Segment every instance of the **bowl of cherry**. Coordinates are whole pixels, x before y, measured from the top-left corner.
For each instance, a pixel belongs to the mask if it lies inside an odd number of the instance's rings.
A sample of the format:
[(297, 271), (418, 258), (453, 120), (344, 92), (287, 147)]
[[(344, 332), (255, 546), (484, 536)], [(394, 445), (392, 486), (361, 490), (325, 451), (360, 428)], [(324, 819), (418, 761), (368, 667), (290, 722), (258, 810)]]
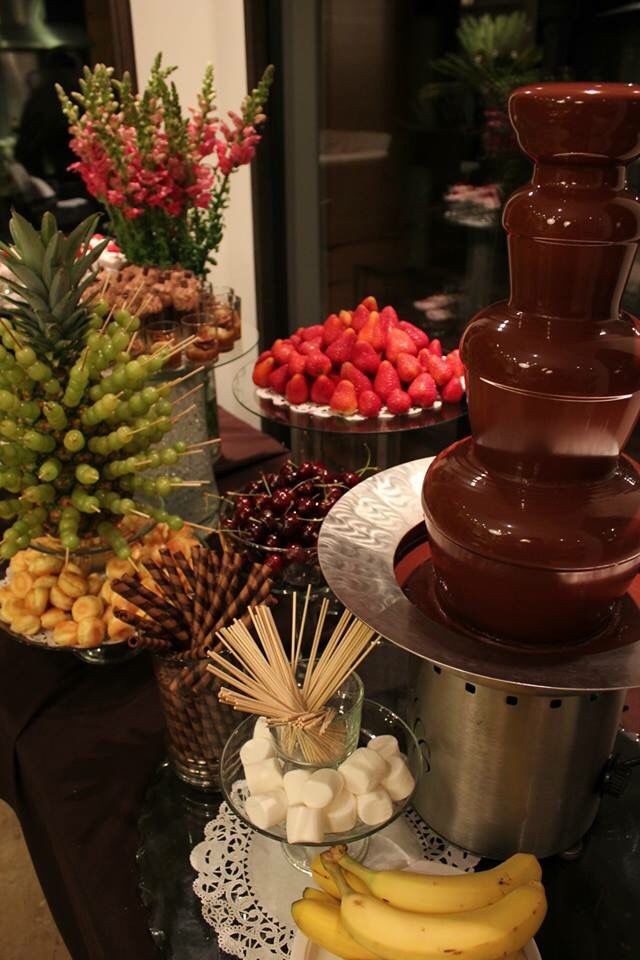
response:
[(280, 572), (280, 589), (299, 589), (308, 585), (322, 589), (324, 583), (317, 559), (317, 542), (321, 524), (332, 506), (350, 489), (360, 482), (365, 470), (337, 472), (331, 470), (320, 462), (306, 461), (298, 465), (289, 459), (277, 473), (265, 473), (241, 490), (228, 492), (223, 499), (221, 514), (221, 528), (250, 559), (262, 562), (269, 561), (274, 570)]

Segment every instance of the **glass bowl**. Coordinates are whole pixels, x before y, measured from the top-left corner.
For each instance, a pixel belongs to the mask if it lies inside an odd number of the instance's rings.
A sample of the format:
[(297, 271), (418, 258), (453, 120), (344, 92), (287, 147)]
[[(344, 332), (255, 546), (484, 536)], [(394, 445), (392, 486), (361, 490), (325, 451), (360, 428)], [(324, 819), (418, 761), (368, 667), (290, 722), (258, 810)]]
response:
[[(281, 844), (284, 855), (292, 866), (307, 874), (311, 873), (310, 864), (319, 851), (338, 843), (350, 845), (350, 856), (360, 860), (365, 855), (369, 837), (382, 830), (400, 816), (410, 804), (411, 796), (401, 801), (393, 802), (393, 815), (383, 823), (373, 826), (358, 823), (351, 832), (337, 834), (327, 833), (320, 844), (292, 845), (287, 843), (285, 825), (280, 824), (268, 830), (257, 828), (246, 815), (244, 806), (248, 793), (240, 759), (240, 749), (252, 736), (256, 718), (250, 715), (238, 725), (225, 745), (220, 762), (220, 775), (222, 791), (231, 808), (239, 818), (257, 832)], [(417, 740), (407, 724), (388, 708), (374, 701), (363, 699), (360, 732), (357, 746), (366, 747), (370, 740), (389, 733), (397, 738), (401, 752), (405, 754), (409, 768), (417, 785), (422, 772), (422, 756)], [(285, 763), (285, 771), (297, 768), (300, 764)]]

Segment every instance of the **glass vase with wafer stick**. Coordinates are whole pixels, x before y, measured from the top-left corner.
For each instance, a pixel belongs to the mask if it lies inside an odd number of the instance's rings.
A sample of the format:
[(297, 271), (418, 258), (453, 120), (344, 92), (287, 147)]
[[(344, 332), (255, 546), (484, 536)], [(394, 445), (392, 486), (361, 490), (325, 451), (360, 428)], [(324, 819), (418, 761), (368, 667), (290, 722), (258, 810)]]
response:
[[(355, 670), (380, 640), (368, 626), (345, 610), (336, 625), (327, 629), (328, 601), (323, 602), (312, 627), (308, 592), (300, 605), (296, 594), (291, 600), (290, 623), (280, 631), (270, 609), (263, 605), (248, 609), (249, 626), (237, 621), (217, 632), (223, 650), (212, 649), (210, 671), (221, 681), (220, 700), (250, 715), (237, 726), (225, 747), (221, 764), (221, 781), (224, 794), (235, 813), (262, 834), (282, 843), (283, 852), (291, 864), (307, 873), (318, 848), (338, 841), (351, 844), (351, 856), (363, 857), (369, 835), (388, 824), (404, 811), (422, 768), (418, 744), (408, 727), (387, 708), (363, 698), (363, 686)], [(378, 750), (381, 746), (389, 753), (389, 763)]]
[(216, 644), (216, 632), (234, 622), (250, 622), (248, 610), (251, 606), (271, 602), (271, 567), (267, 564), (246, 565), (235, 551), (194, 547), (190, 556), (161, 549), (154, 560), (139, 564), (138, 571), (113, 582), (113, 591), (127, 602), (126, 609), (117, 609), (117, 617), (136, 630), (129, 645), (150, 652), (166, 723), (168, 756), (175, 774), (186, 783), (204, 790), (218, 790), (220, 760), (223, 747), (238, 720), (232, 709), (218, 700), (219, 681), (207, 669), (207, 652)]

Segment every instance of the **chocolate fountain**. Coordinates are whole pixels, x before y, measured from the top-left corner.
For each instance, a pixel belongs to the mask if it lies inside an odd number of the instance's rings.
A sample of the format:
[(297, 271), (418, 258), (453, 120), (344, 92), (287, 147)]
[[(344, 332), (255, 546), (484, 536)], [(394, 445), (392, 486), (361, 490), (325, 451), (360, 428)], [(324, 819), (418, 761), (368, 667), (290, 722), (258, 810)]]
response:
[(640, 411), (640, 329), (635, 319), (620, 310), (620, 301), (640, 238), (640, 204), (625, 188), (625, 166), (640, 154), (640, 86), (590, 84), (544, 84), (515, 91), (509, 112), (522, 147), (535, 162), (532, 181), (512, 195), (504, 210), (511, 266), (511, 299), (483, 310), (469, 323), (462, 342), (472, 434), (433, 459), (403, 464), (369, 478), (338, 500), (322, 526), (318, 554), (326, 580), (343, 603), (390, 640), (422, 659), (410, 720), (423, 745), (426, 770), (413, 802), (428, 823), (447, 838), (480, 855), (499, 859), (521, 849), (544, 856), (574, 847), (595, 819), (601, 794), (616, 783), (616, 761), (610, 757), (627, 688), (640, 683), (640, 470), (622, 451)]

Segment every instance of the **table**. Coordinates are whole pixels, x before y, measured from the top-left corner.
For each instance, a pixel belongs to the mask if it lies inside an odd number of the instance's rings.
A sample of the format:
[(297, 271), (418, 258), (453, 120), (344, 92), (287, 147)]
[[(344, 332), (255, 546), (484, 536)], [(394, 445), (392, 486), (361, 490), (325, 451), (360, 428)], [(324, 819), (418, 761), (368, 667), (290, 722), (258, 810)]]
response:
[[(150, 921), (158, 931), (155, 940), (170, 960), (188, 960), (175, 950), (198, 936), (202, 946), (187, 955), (189, 960), (216, 958), (215, 938), (199, 916), (199, 903), (188, 895), (192, 878), (186, 857), (200, 837), (198, 831), (215, 810), (215, 802), (206, 810), (191, 797), (184, 808), (154, 805), (154, 787), (164, 752), (160, 705), (146, 654), (114, 667), (92, 667), (67, 654), (30, 649), (0, 634), (0, 794), (17, 812), (40, 882), (56, 922), (74, 960), (160, 960), (149, 927)], [(545, 868), (554, 905), (541, 935), (544, 960), (623, 960), (640, 955), (640, 944), (633, 940), (640, 882), (636, 850), (640, 844), (640, 777), (636, 776), (626, 795), (619, 802), (607, 797), (585, 860), (572, 864), (555, 860)], [(222, 489), (234, 488), (260, 469), (275, 470), (286, 454), (282, 446), (220, 410), (223, 455), (216, 468)], [(379, 648), (366, 663), (364, 677), (369, 695), (394, 707), (410, 687), (412, 658), (396, 648)], [(140, 898), (137, 854), (140, 844), (139, 817), (145, 811), (141, 825), (146, 837), (155, 831), (163, 843), (147, 847), (139, 866), (162, 882), (153, 884), (153, 905), (148, 913)], [(618, 937), (619, 952), (603, 952), (603, 937)], [(578, 897), (582, 905), (569, 913), (565, 905)], [(589, 940), (595, 929), (602, 939)], [(171, 805), (175, 790), (164, 799)]]
[[(22, 646), (0, 632), (0, 796), (16, 810), (46, 898), (59, 929), (74, 960), (157, 960), (158, 955), (149, 932), (147, 913), (138, 896), (136, 853), (139, 842), (137, 824), (147, 787), (163, 755), (162, 715), (147, 655), (113, 667), (93, 667), (63, 652), (49, 652)], [(265, 470), (277, 469), (287, 452), (281, 445), (220, 409), (222, 456), (215, 470), (222, 490), (244, 483), (258, 463)]]

